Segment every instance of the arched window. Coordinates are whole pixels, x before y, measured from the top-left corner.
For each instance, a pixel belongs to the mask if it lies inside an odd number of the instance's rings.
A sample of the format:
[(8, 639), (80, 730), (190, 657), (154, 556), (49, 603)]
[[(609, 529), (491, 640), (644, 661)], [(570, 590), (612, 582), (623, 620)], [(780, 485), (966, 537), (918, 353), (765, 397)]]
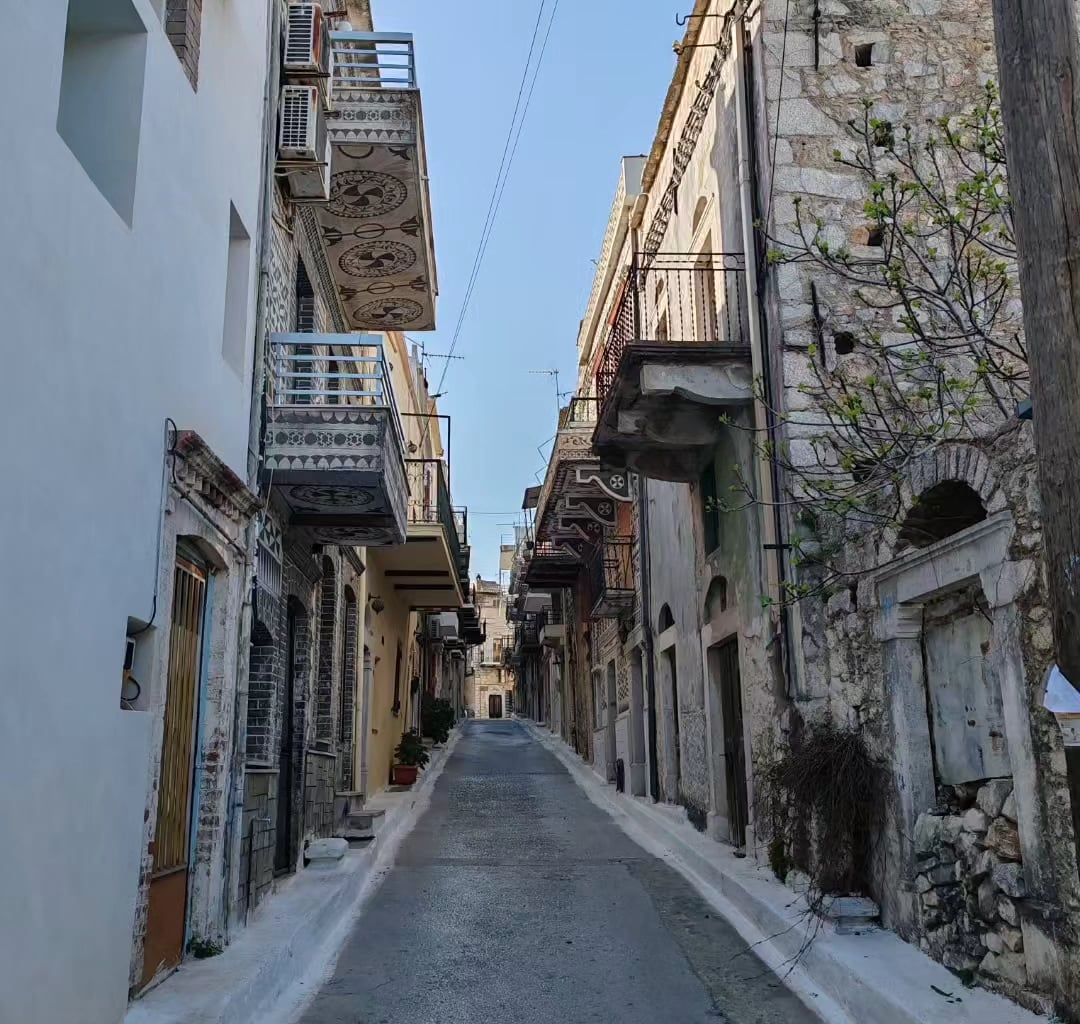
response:
[(936, 484), (920, 494), (902, 523), (898, 536), (900, 549), (907, 547), (923, 548), (985, 520), (988, 514), (979, 494), (965, 482), (957, 480), (947, 480)]
[(725, 576), (719, 574), (711, 582), (706, 596), (705, 609), (707, 619), (711, 619), (715, 614), (725, 612), (728, 606), (728, 582)]
[(658, 627), (659, 631), (662, 632), (674, 625), (674, 618), (669, 606), (666, 602), (662, 607), (659, 614)]

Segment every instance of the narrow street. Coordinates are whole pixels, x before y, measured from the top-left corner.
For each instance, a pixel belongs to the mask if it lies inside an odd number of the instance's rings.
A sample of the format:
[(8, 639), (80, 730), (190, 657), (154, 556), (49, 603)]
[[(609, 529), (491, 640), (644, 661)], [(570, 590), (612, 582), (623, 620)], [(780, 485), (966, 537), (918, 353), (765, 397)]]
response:
[(751, 954), (745, 952), (745, 943), (674, 870), (637, 847), (605, 814), (599, 814), (557, 760), (514, 721), (469, 721), (434, 790), (431, 807), (404, 843), (396, 865), (367, 906), (343, 950), (333, 976), (302, 1016), (302, 1024), (457, 1024), (618, 1021), (622, 1024), (698, 1024), (711, 1020), (745, 1024), (806, 1024), (817, 1019)]

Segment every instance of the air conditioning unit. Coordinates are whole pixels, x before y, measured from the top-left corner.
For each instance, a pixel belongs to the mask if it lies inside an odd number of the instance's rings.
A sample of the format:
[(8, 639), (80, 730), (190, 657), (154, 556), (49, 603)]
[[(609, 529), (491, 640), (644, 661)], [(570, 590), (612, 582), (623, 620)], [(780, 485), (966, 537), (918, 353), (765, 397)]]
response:
[(291, 79), (308, 80), (318, 88), (324, 104), (329, 109), (332, 91), (333, 53), (329, 29), (329, 19), (321, 4), (309, 2), (291, 2), (288, 7), (285, 28), (285, 40), (283, 66), (284, 74)]
[(324, 112), (321, 106), (318, 89), (313, 86), (287, 85), (282, 88), (280, 100), (278, 151), (278, 173), (287, 178), (291, 197), (298, 202), (326, 202), (329, 196), (331, 150)]

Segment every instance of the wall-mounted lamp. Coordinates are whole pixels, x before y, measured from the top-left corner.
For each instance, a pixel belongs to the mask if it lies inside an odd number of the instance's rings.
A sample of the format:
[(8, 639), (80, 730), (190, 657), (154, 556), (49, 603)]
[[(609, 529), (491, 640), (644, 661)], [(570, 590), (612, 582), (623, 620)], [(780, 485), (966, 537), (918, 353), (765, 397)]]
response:
[(382, 598), (377, 595), (371, 595), (369, 598), (369, 603), (372, 610), (376, 615), (380, 614), (385, 608), (385, 603)]

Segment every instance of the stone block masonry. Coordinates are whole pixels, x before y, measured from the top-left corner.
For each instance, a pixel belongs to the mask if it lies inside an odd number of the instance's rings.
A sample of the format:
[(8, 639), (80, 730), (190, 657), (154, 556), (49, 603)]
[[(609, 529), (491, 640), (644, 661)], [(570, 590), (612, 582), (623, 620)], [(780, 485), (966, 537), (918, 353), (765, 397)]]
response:
[(238, 890), (235, 903), (236, 917), (241, 921), (271, 893), (274, 879), (274, 853), (278, 779), (276, 770), (259, 770), (249, 768), (246, 774)]
[(200, 46), (201, 38), (202, 0), (167, 0), (165, 18), (166, 33), (174, 49), (193, 88), (197, 89)]
[(1022, 931), (1018, 927), (1017, 902), (1027, 896), (1010, 779), (992, 779), (979, 786), (970, 784), (954, 787), (949, 807), (920, 815), (915, 832), (917, 871), (915, 887), (920, 896), (921, 947), (952, 970), (980, 973), (990, 983), (1004, 981), (1023, 987), (1028, 982)]
[(332, 836), (334, 828), (334, 803), (337, 768), (335, 755), (312, 750), (308, 750), (306, 754), (304, 800), (304, 817), (305, 831), (308, 835), (319, 838)]

